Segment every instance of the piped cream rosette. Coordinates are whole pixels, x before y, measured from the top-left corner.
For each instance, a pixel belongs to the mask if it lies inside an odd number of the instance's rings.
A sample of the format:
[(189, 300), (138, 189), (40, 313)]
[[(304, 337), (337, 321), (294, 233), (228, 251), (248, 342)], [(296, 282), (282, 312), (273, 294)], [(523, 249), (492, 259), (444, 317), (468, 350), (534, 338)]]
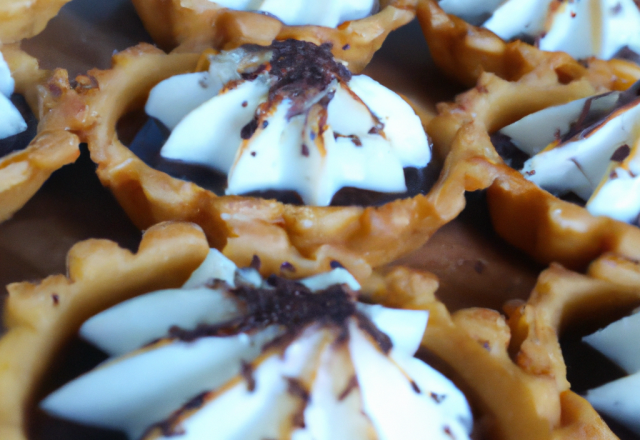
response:
[[(535, 69), (545, 59), (559, 57), (559, 52), (574, 48), (576, 52), (561, 52), (570, 60), (572, 54), (577, 57), (588, 57), (587, 53), (608, 58), (623, 45), (637, 46), (636, 41), (640, 41), (636, 23), (640, 18), (637, 7), (632, 1), (611, 3), (612, 9), (607, 9), (608, 2), (581, 1), (577, 2), (553, 1), (551, 9), (555, 20), (539, 17), (545, 10), (539, 9), (543, 2), (510, 0), (502, 6), (505, 10), (495, 14), (491, 20), (496, 20), (495, 33), (485, 27), (477, 27), (443, 11), (440, 5), (459, 10), (460, 0), (446, 0), (440, 3), (433, 0), (420, 0), (417, 15), (436, 65), (448, 75), (469, 86), (473, 86), (483, 72), (490, 72), (508, 80), (516, 80)], [(608, 89), (624, 90), (640, 77), (640, 65), (621, 59), (606, 60), (591, 57), (585, 60), (586, 68), (574, 61), (570, 68), (568, 64), (557, 73), (566, 82), (586, 75), (595, 87), (603, 86)], [(530, 23), (528, 29), (537, 29), (552, 24), (554, 31), (546, 34), (545, 45), (538, 48), (518, 40), (507, 43), (500, 35), (510, 38), (520, 36), (515, 28), (523, 21)], [(613, 15), (601, 23), (596, 18), (601, 6), (604, 11), (602, 17)], [(499, 2), (482, 2), (481, 6), (492, 10)], [(619, 14), (615, 13), (617, 3), (625, 12)], [(620, 26), (628, 26), (631, 32), (623, 32)], [(580, 19), (571, 17), (579, 9)], [(474, 8), (468, 8), (466, 13), (473, 14)], [(592, 38), (588, 34), (592, 32), (599, 34)], [(542, 49), (554, 50), (549, 53)], [(478, 16), (487, 16), (479, 12)]]
[(391, 31), (414, 19), (417, 0), (359, 0), (318, 2), (305, 0), (273, 1), (242, 1), (236, 2), (225, 0), (217, 2), (206, 0), (135, 0), (134, 4), (146, 28), (157, 43), (165, 49), (172, 49), (178, 46), (179, 51), (199, 52), (210, 47), (227, 50), (246, 44), (270, 45), (273, 40), (297, 39), (319, 44), (330, 43), (335, 57), (347, 63), (352, 72), (361, 72)]
[(181, 289), (156, 291), (122, 303), (90, 318), (80, 327), (80, 336), (111, 355), (111, 359), (48, 396), (41, 405), (45, 411), (74, 422), (126, 431), (130, 438), (167, 439), (179, 433), (183, 439), (202, 440), (215, 430), (217, 438), (367, 439), (372, 438), (399, 439), (423, 437), (467, 439), (473, 424), (471, 413), (464, 396), (448, 379), (415, 357), (427, 323), (428, 311), (399, 310), (355, 302), (359, 283), (342, 267), (296, 282), (274, 277), (264, 280), (254, 268), (240, 269), (214, 249)]
[[(7, 332), (0, 341), (0, 361), (4, 367), (0, 376), (0, 436), (7, 440), (24, 440), (28, 420), (27, 412), (55, 355), (89, 318), (96, 315), (94, 323), (108, 318), (111, 312), (99, 313), (119, 303), (128, 308), (126, 300), (145, 301), (145, 293), (161, 289), (173, 289), (183, 284), (189, 277), (200, 278), (202, 273), (194, 272), (210, 251), (201, 229), (194, 225), (174, 223), (157, 225), (146, 232), (136, 254), (119, 248), (116, 244), (105, 240), (88, 240), (73, 247), (68, 256), (68, 278), (62, 275), (52, 276), (38, 283), (16, 283), (8, 286), (9, 295), (4, 309)], [(580, 432), (608, 433), (607, 428), (589, 405), (570, 391), (559, 393), (557, 378), (514, 364), (507, 351), (511, 335), (504, 318), (497, 312), (484, 309), (469, 309), (450, 314), (434, 295), (438, 284), (432, 275), (395, 267), (386, 274), (375, 273), (362, 284), (361, 295), (367, 302), (395, 308), (427, 311), (429, 323), (419, 345), (441, 360), (478, 413), (474, 428), (477, 438), (531, 440), (572, 438)], [(396, 347), (391, 349), (392, 371), (402, 364), (414, 379), (425, 369), (414, 366), (419, 362), (399, 353), (414, 351), (418, 337), (409, 337), (411, 343), (398, 342), (397, 336), (419, 321), (424, 322), (425, 313), (388, 310), (379, 306), (367, 306), (365, 311), (389, 334)], [(212, 395), (213, 399), (198, 399), (199, 403), (216, 402), (223, 394), (247, 396), (247, 380), (261, 381), (262, 372), (275, 372), (274, 388), (281, 387), (282, 367), (293, 368), (300, 352), (292, 349), (299, 345), (294, 342), (284, 356), (258, 356), (257, 369), (247, 369), (239, 382)], [(385, 357), (367, 329), (356, 325), (351, 336), (362, 347), (369, 347), (378, 359)], [(452, 408), (437, 396), (421, 396), (405, 376), (399, 375), (399, 384), (412, 399), (431, 399), (430, 406)], [(232, 314), (238, 303), (225, 297), (200, 296), (197, 288), (188, 295), (213, 305), (213, 317), (221, 304)], [(175, 308), (169, 300), (168, 309), (180, 316), (195, 308)], [(159, 320), (142, 321), (138, 316), (135, 321), (157, 327), (167, 327)], [(311, 389), (310, 398), (321, 401), (322, 389)], [(195, 306), (204, 320), (212, 308)], [(132, 348), (145, 343), (143, 337), (124, 344)], [(388, 319), (405, 314), (416, 319), (402, 319), (402, 326), (397, 327), (397, 319)], [(310, 335), (304, 330), (295, 341), (309, 341)], [(120, 361), (105, 364), (106, 371), (127, 360), (126, 356)], [(291, 388), (299, 402), (300, 388), (294, 384)], [(224, 272), (213, 269), (212, 277), (224, 277)], [(248, 270), (244, 270), (245, 277), (260, 283)], [(242, 343), (250, 351), (254, 349), (249, 338)], [(410, 427), (424, 422), (411, 419)], [(309, 427), (319, 420), (310, 416)], [(166, 291), (155, 296), (174, 295)], [(93, 333), (100, 326), (91, 323)], [(122, 340), (127, 341), (132, 333), (127, 333)], [(512, 345), (518, 341), (516, 331)], [(165, 400), (153, 402), (162, 406)], [(370, 383), (364, 377), (361, 384)], [(307, 408), (318, 408), (312, 403)]]
[(329, 269), (333, 261), (338, 261), (358, 279), (366, 278), (371, 270), (421, 246), (438, 228), (455, 217), (464, 207), (464, 191), (487, 186), (476, 179), (474, 157), (463, 150), (456, 150), (446, 159), (439, 179), (427, 194), (393, 201), (377, 207), (348, 206), (344, 207), (297, 206), (254, 197), (234, 196), (218, 196), (192, 183), (173, 178), (146, 165), (118, 140), (115, 126), (126, 112), (143, 106), (152, 87), (171, 76), (196, 71), (199, 56), (191, 54), (166, 54), (145, 44), (130, 49), (115, 56), (113, 69), (106, 71), (91, 70), (88, 76), (79, 78), (80, 86), (73, 90), (66, 86), (70, 106), (81, 106), (88, 109), (83, 129), (76, 131), (88, 144), (92, 159), (98, 164), (97, 173), (103, 184), (111, 189), (122, 206), (137, 226), (143, 229), (160, 221), (171, 220), (193, 221), (203, 227), (212, 245), (241, 265), (248, 265), (256, 253), (261, 259), (263, 273), (279, 273), (281, 268), (294, 267), (296, 277)]
[[(0, 131), (0, 138), (17, 145), (18, 149), (11, 148), (7, 154), (0, 157), (0, 222), (9, 218), (29, 200), (54, 171), (67, 164), (74, 162), (79, 155), (79, 139), (68, 131), (78, 126), (77, 120), (83, 117), (83, 108), (72, 108), (59, 104), (65, 100), (63, 90), (59, 84), (68, 83), (67, 73), (61, 69), (51, 72), (40, 70), (36, 60), (19, 49), (18, 45), (9, 45), (0, 47)], [(18, 141), (14, 138), (26, 128), (26, 122), (8, 98), (15, 92), (23, 96), (39, 122), (37, 136), (27, 145), (21, 146), (22, 140)]]
[[(516, 81), (507, 81), (495, 74), (483, 73), (475, 88), (457, 97), (454, 104), (440, 104), (438, 116), (431, 121), (428, 131), (434, 142), (435, 153), (446, 155), (454, 143), (462, 142), (491, 168), (492, 179), (488, 187), (487, 198), (493, 224), (497, 233), (510, 243), (524, 250), (538, 261), (548, 264), (555, 261), (573, 269), (583, 269), (593, 260), (605, 252), (615, 252), (631, 258), (640, 258), (640, 229), (611, 218), (591, 215), (584, 207), (560, 199), (526, 179), (542, 178), (546, 174), (535, 172), (526, 177), (505, 163), (512, 160), (511, 151), (501, 149), (501, 158), (489, 135), (534, 113), (550, 107), (563, 105), (572, 106), (569, 102), (591, 97), (609, 90), (605, 87), (595, 87), (591, 76), (578, 76), (570, 81), (560, 73), (573, 68), (575, 62), (563, 53), (547, 53), (536, 67)], [(560, 117), (555, 115), (552, 130), (540, 129), (536, 136), (545, 133), (547, 139), (553, 140), (557, 129), (565, 120), (564, 129), (568, 128), (567, 116)], [(617, 148), (625, 142), (610, 144), (612, 150), (601, 153), (605, 158), (601, 168), (611, 166), (609, 160)], [(589, 185), (596, 194), (607, 189), (604, 185), (598, 189), (599, 181), (596, 177)], [(577, 170), (572, 154), (566, 154), (567, 161)], [(561, 147), (554, 154), (571, 153)], [(597, 130), (597, 135), (604, 135), (613, 125), (603, 131)], [(625, 167), (624, 163), (615, 161), (614, 167)], [(572, 185), (567, 179), (562, 178), (562, 185)], [(625, 160), (631, 161), (634, 156), (630, 154)], [(611, 175), (603, 172), (600, 178)], [(620, 183), (633, 181), (620, 179)], [(556, 166), (561, 161), (553, 161)]]

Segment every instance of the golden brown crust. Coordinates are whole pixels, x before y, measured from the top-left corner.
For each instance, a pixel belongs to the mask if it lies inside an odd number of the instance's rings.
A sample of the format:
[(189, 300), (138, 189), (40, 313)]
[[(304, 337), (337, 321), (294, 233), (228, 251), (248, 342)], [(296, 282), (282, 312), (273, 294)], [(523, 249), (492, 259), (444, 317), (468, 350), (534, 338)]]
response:
[(528, 181), (518, 172), (505, 165), (490, 140), (489, 134), (533, 112), (609, 90), (594, 86), (588, 74), (566, 83), (559, 71), (564, 71), (573, 61), (561, 53), (548, 53), (535, 68), (515, 81), (509, 81), (490, 73), (482, 73), (475, 88), (458, 96), (453, 104), (438, 104), (439, 115), (428, 124), (428, 131), (433, 140), (436, 153), (444, 157), (452, 148), (453, 144), (464, 139), (467, 151), (475, 151), (479, 160), (484, 160), (495, 178), (488, 187), (487, 198), (494, 228), (498, 234), (542, 263), (558, 262), (571, 269), (581, 269), (604, 252), (616, 252), (631, 258), (640, 258), (640, 228), (604, 217), (594, 217), (584, 208), (557, 198)]
[(50, 19), (57, 15), (62, 6), (71, 0), (3, 0), (0, 4), (0, 45), (14, 43), (18, 42), (25, 38), (29, 38), (39, 33), (43, 30)]
[[(450, 373), (483, 415), (482, 420), (476, 420), (476, 427), (486, 431), (478, 433), (481, 438), (504, 439), (616, 439), (614, 435), (589, 403), (568, 389), (564, 364), (553, 325), (555, 315), (543, 307), (534, 311), (527, 309), (525, 315), (535, 317), (525, 321), (514, 313), (522, 307), (513, 307), (509, 325), (499, 313), (486, 309), (463, 309), (451, 315), (443, 304), (434, 299), (437, 281), (430, 275), (397, 267), (383, 278), (374, 276), (364, 284), (363, 289), (376, 302), (391, 306), (429, 310), (429, 321), (423, 341), (423, 347), (443, 361)], [(543, 273), (529, 303), (539, 303), (534, 298), (545, 297), (548, 291), (559, 292), (560, 298), (552, 295), (551, 308), (564, 301), (569, 304), (562, 308), (568, 314), (578, 313), (578, 309), (571, 304), (572, 298), (582, 296), (605, 302), (606, 291), (612, 294), (617, 301), (633, 298), (640, 303), (640, 294), (632, 293), (632, 289), (617, 287), (607, 282), (572, 273), (558, 267), (553, 267)], [(510, 353), (519, 350), (514, 363)], [(594, 303), (590, 307), (597, 308), (599, 304)]]
[(63, 91), (57, 84), (68, 82), (65, 71), (59, 70), (52, 73), (40, 70), (37, 61), (15, 46), (2, 46), (2, 52), (11, 70), (16, 83), (14, 91), (23, 95), (40, 121), (37, 135), (26, 148), (0, 158), (0, 222), (9, 218), (29, 200), (55, 170), (76, 160), (79, 155), (79, 139), (67, 131), (70, 112), (76, 113), (76, 109), (60, 108), (61, 114), (50, 110), (64, 100)]
[(610, 89), (623, 90), (627, 88), (640, 77), (640, 67), (630, 62), (619, 60), (604, 61), (592, 58), (587, 61), (588, 69), (582, 66), (565, 53), (559, 52), (545, 52), (520, 41), (506, 42), (489, 30), (471, 25), (456, 17), (445, 13), (434, 0), (419, 0), (417, 16), (430, 49), (432, 57), (437, 66), (447, 74), (463, 84), (472, 87), (483, 72), (490, 72), (510, 81), (515, 81), (535, 69), (549, 57), (563, 57), (565, 62), (561, 73), (565, 82), (586, 75), (594, 86)]
[(374, 15), (360, 20), (343, 23), (335, 29), (319, 26), (288, 26), (273, 17), (252, 12), (236, 11), (221, 7), (209, 0), (134, 0), (134, 4), (146, 28), (157, 43), (166, 50), (179, 46), (178, 51), (198, 52), (212, 46), (218, 49), (231, 49), (247, 43), (269, 45), (274, 40), (296, 39), (313, 42), (317, 44), (332, 43), (334, 56), (348, 63), (348, 67), (354, 72), (361, 72), (391, 31), (414, 19), (417, 0), (380, 0), (381, 11)]
[(179, 287), (206, 257), (208, 250), (207, 242), (201, 230), (196, 225), (167, 223), (155, 226), (146, 232), (136, 254), (120, 248), (115, 243), (104, 240), (88, 240), (73, 246), (67, 257), (68, 277), (61, 275), (51, 276), (36, 284), (26, 282), (10, 284), (7, 288), (9, 293), (4, 312), (4, 323), (8, 331), (0, 341), (0, 428), (0, 438), (8, 440), (25, 439), (25, 414), (38, 384), (56, 352), (77, 330), (82, 322), (98, 312), (136, 295), (161, 288)]
[[(75, 245), (68, 255), (68, 276), (52, 276), (38, 283), (16, 283), (9, 286), (4, 319), (8, 331), (0, 341), (0, 391), (3, 397), (0, 401), (0, 435), (7, 440), (25, 440), (25, 415), (38, 384), (56, 352), (77, 330), (82, 322), (102, 310), (134, 296), (154, 290), (180, 286), (204, 259), (208, 251), (207, 239), (196, 225), (182, 223), (166, 223), (155, 226), (146, 232), (137, 253), (133, 254), (106, 240), (89, 240)], [(510, 330), (502, 316), (494, 311), (483, 309), (466, 309), (451, 315), (435, 296), (438, 283), (433, 275), (403, 268), (395, 268), (386, 273), (375, 272), (363, 284), (363, 293), (371, 300), (385, 305), (430, 311), (429, 322), (422, 346), (443, 362), (447, 370), (483, 415), (483, 419), (475, 424), (478, 429), (486, 429), (487, 438), (515, 440), (571, 439), (578, 432), (595, 432), (603, 435), (588, 438), (612, 438), (607, 427), (585, 401), (568, 391), (560, 391), (556, 378), (515, 364), (508, 355), (507, 348), (510, 338)], [(548, 282), (549, 276), (540, 282)]]
[(92, 70), (87, 77), (80, 77), (77, 90), (65, 89), (70, 107), (87, 107), (86, 117), (75, 132), (88, 143), (92, 158), (98, 165), (98, 175), (104, 185), (110, 188), (122, 206), (137, 226), (144, 229), (157, 222), (168, 220), (193, 221), (203, 228), (211, 244), (242, 265), (248, 265), (253, 255), (258, 255), (262, 261), (261, 270), (265, 273), (278, 273), (283, 262), (290, 262), (296, 269), (295, 276), (302, 276), (328, 269), (333, 259), (339, 261), (360, 279), (366, 278), (373, 267), (385, 264), (405, 253), (418, 248), (441, 226), (455, 217), (464, 207), (464, 192), (488, 186), (493, 177), (477, 171), (487, 167), (477, 162), (475, 152), (470, 153), (462, 146), (454, 146), (451, 155), (447, 158), (440, 178), (428, 195), (395, 201), (379, 207), (300, 207), (258, 198), (230, 196), (220, 197), (191, 183), (176, 179), (148, 167), (117, 139), (116, 123), (127, 110), (142, 106), (151, 87), (168, 76), (193, 69), (199, 56), (192, 54), (166, 54), (148, 45), (140, 45), (114, 56), (114, 69), (107, 71)]

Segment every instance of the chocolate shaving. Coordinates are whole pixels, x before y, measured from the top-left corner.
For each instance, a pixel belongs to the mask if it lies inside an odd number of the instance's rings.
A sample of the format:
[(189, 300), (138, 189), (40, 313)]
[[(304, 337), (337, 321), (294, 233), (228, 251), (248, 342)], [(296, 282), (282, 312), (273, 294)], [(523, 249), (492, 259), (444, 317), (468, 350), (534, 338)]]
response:
[(258, 125), (258, 121), (256, 116), (251, 121), (242, 128), (241, 131), (240, 135), (243, 140), (247, 140), (251, 138), (254, 134), (257, 129)]
[(304, 385), (299, 379), (295, 378), (287, 377), (286, 379), (288, 384), (287, 391), (292, 396), (299, 398), (304, 402), (308, 402), (310, 398), (309, 393), (304, 386)]
[(410, 382), (411, 386), (415, 393), (420, 394), (421, 394), (421, 390), (415, 381), (411, 380)]
[(393, 346), (392, 342), (388, 335), (379, 330), (375, 324), (372, 321), (362, 314), (356, 311), (355, 315), (358, 320), (358, 324), (360, 329), (368, 333), (372, 337), (383, 353), (388, 354)]
[(352, 391), (359, 386), (358, 380), (356, 376), (354, 374), (350, 379), (345, 388), (340, 394), (338, 397), (338, 401), (342, 401), (345, 400)]
[(628, 144), (623, 144), (615, 150), (610, 159), (612, 161), (621, 162), (625, 160), (629, 155), (631, 151), (631, 149)]
[(261, 266), (261, 261), (259, 257), (259, 256), (254, 254), (253, 256), (249, 267), (254, 269), (257, 271), (259, 271)]
[(436, 403), (440, 404), (446, 397), (447, 396), (443, 394), (439, 394), (432, 392), (430, 392), (430, 396)]
[(270, 89), (269, 94), (269, 101), (276, 101), (286, 97), (294, 102), (293, 107), (304, 109), (306, 103), (314, 96), (323, 91), (333, 80), (337, 79), (343, 82), (348, 82), (351, 78), (351, 74), (345, 66), (334, 59), (331, 50), (331, 45), (326, 43), (319, 46), (309, 42), (294, 40), (274, 41), (271, 47), (273, 53), (270, 74), (277, 79)]
[(249, 362), (242, 361), (241, 368), (241, 374), (244, 378), (247, 383), (247, 389), (249, 392), (253, 392), (256, 386), (256, 382), (253, 374), (254, 372), (253, 366)]

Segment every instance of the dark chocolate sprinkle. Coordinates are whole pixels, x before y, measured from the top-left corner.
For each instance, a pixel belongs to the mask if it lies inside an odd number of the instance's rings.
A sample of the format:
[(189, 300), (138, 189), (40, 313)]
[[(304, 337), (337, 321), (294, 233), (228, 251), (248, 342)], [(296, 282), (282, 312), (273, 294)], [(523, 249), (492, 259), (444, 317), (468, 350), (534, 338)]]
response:
[(205, 404), (206, 398), (209, 393), (210, 392), (204, 392), (193, 398), (184, 405), (184, 410), (192, 410), (200, 408)]
[(338, 401), (342, 401), (347, 398), (350, 393), (357, 387), (359, 386), (357, 377), (355, 375), (350, 378), (350, 379), (345, 388), (340, 394), (338, 397)]
[(444, 429), (445, 434), (446, 434), (453, 439), (455, 439), (455, 437), (452, 432), (449, 426), (445, 426)]
[(410, 381), (413, 390), (414, 390), (415, 393), (420, 394), (421, 394), (421, 390), (415, 381), (411, 380), (411, 383)]
[(296, 272), (295, 266), (289, 262), (286, 262), (286, 261), (281, 264), (280, 269), (282, 271)]
[(258, 125), (258, 121), (256, 117), (255, 116), (252, 120), (241, 129), (241, 138), (245, 140), (247, 140), (251, 138), (257, 129)]
[(258, 154), (254, 151), (253, 151), (250, 153), (252, 157), (254, 157)]
[(247, 101), (243, 101), (242, 103), (242, 107), (247, 107), (248, 103)]
[(622, 7), (621, 3), (617, 3), (611, 10), (612, 13), (617, 15), (618, 14), (622, 11)]
[(59, 306), (59, 295), (57, 293), (53, 293), (51, 296), (52, 300), (53, 300), (53, 304), (57, 306), (58, 304)]
[(306, 144), (302, 144), (301, 149), (301, 154), (305, 157), (309, 157), (310, 152), (309, 149)]
[(346, 50), (345, 51), (349, 49), (350, 49), (350, 44), (346, 43), (348, 44), (345, 44), (342, 48), (342, 50)]
[(299, 379), (295, 378), (287, 377), (286, 379), (288, 384), (287, 391), (292, 396), (300, 398), (304, 402), (308, 402), (310, 397), (309, 398), (309, 393), (305, 388), (303, 383)]
[(479, 260), (477, 260), (474, 264), (474, 269), (478, 274), (482, 274), (483, 273), (486, 266), (486, 265), (483, 261)]
[(446, 397), (447, 396), (443, 394), (439, 394), (432, 392), (430, 392), (430, 396), (436, 403), (440, 404)]
[(524, 173), (528, 176), (532, 176), (536, 174), (536, 171), (534, 170), (530, 170), (532, 171), (528, 171)]
[(621, 162), (625, 160), (629, 155), (631, 151), (629, 145), (625, 144), (623, 144), (615, 150), (610, 159), (612, 161)]
[(249, 267), (250, 267), (258, 271), (260, 270), (261, 265), (261, 261), (258, 255), (253, 255), (251, 262)]
[(241, 368), (241, 374), (247, 383), (247, 389), (249, 392), (253, 392), (256, 386), (256, 382), (253, 374), (254, 372), (253, 366), (249, 362), (242, 361)]

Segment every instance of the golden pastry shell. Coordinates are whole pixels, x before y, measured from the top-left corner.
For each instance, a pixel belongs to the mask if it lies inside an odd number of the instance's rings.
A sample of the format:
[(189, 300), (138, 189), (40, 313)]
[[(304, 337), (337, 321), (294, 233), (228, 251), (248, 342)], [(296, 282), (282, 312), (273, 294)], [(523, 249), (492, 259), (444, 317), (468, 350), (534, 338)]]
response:
[(39, 33), (43, 30), (50, 19), (57, 15), (58, 11), (71, 0), (3, 0), (0, 4), (0, 45), (5, 44), (17, 43), (25, 38), (29, 38)]
[[(547, 57), (555, 57), (561, 52), (545, 52), (520, 41), (506, 42), (489, 30), (471, 25), (460, 18), (445, 13), (434, 0), (419, 0), (417, 16), (430, 49), (431, 55), (435, 63), (445, 74), (470, 87), (474, 86), (483, 72), (490, 72), (510, 81), (516, 80), (536, 67), (539, 62)], [(640, 77), (640, 66), (628, 61), (614, 59), (607, 61), (592, 58), (586, 60), (591, 81), (594, 85), (603, 86), (609, 89), (623, 90), (627, 88)], [(575, 77), (584, 68), (574, 60), (572, 65), (565, 63), (564, 68), (570, 70), (558, 71), (565, 82)], [(569, 55), (562, 53), (566, 58), (571, 59)]]
[(318, 44), (330, 43), (335, 57), (346, 62), (350, 70), (357, 73), (363, 70), (391, 31), (414, 19), (417, 0), (380, 0), (380, 12), (369, 17), (344, 23), (335, 28), (319, 26), (287, 26), (274, 17), (254, 12), (237, 11), (224, 8), (211, 1), (205, 0), (134, 0), (133, 2), (147, 30), (158, 45), (167, 51), (178, 47), (178, 51), (199, 52), (210, 47), (225, 50), (232, 49), (245, 44), (269, 45), (274, 40), (294, 39), (308, 41)]
[[(27, 409), (35, 404), (34, 395), (55, 354), (77, 331), (81, 323), (98, 312), (137, 295), (154, 290), (180, 286), (205, 258), (208, 252), (208, 243), (201, 229), (195, 225), (183, 223), (163, 223), (150, 228), (144, 235), (137, 253), (133, 254), (106, 240), (89, 240), (76, 244), (70, 251), (67, 258), (68, 276), (56, 275), (35, 283), (26, 282), (9, 285), (3, 320), (8, 330), (0, 342), (0, 436), (5, 440), (26, 440)], [(476, 422), (480, 429), (486, 428), (492, 439), (534, 440), (568, 438), (585, 429), (595, 432), (607, 432), (606, 426), (585, 401), (569, 391), (560, 392), (556, 377), (528, 371), (512, 362), (508, 354), (510, 331), (503, 317), (495, 311), (484, 309), (465, 309), (451, 315), (434, 294), (439, 284), (432, 275), (403, 268), (395, 268), (385, 273), (375, 273), (364, 281), (362, 292), (369, 300), (393, 307), (428, 310), (430, 315), (422, 346), (443, 361), (455, 377), (461, 380), (463, 388), (484, 414), (483, 421)]]
[(506, 165), (497, 153), (488, 135), (529, 114), (545, 108), (607, 91), (617, 83), (616, 78), (603, 85), (600, 69), (585, 69), (564, 53), (543, 52), (522, 43), (512, 43), (513, 47), (519, 47), (531, 63), (531, 70), (526, 70), (517, 80), (509, 81), (491, 73), (481, 73), (476, 87), (458, 96), (455, 102), (438, 106), (439, 115), (429, 122), (428, 130), (438, 154), (446, 155), (453, 144), (463, 139), (468, 151), (474, 151), (491, 167), (493, 178), (487, 187), (487, 200), (494, 228), (500, 236), (544, 264), (556, 262), (573, 269), (584, 269), (593, 260), (605, 252), (616, 252), (631, 258), (640, 258), (640, 228), (605, 217), (594, 217), (585, 209), (575, 204), (561, 200), (540, 188)]
[(248, 265), (255, 254), (262, 260), (261, 272), (278, 273), (283, 262), (291, 263), (296, 269), (295, 277), (329, 269), (334, 260), (345, 266), (359, 279), (367, 278), (372, 268), (385, 264), (419, 247), (441, 226), (454, 218), (464, 207), (464, 192), (488, 186), (489, 182), (478, 182), (475, 177), (479, 165), (471, 153), (455, 147), (445, 161), (440, 178), (428, 194), (391, 202), (379, 207), (314, 207), (289, 205), (266, 199), (236, 196), (218, 196), (192, 183), (176, 179), (147, 166), (119, 141), (115, 125), (127, 111), (142, 107), (150, 89), (162, 79), (194, 69), (199, 58), (194, 54), (166, 54), (149, 45), (139, 45), (115, 56), (112, 70), (105, 71), (93, 70), (87, 76), (78, 78), (79, 87), (64, 89), (72, 107), (83, 109), (76, 119), (84, 121), (76, 132), (88, 145), (92, 160), (98, 164), (97, 173), (102, 183), (110, 189), (136, 225), (143, 229), (161, 221), (174, 220), (190, 221), (199, 224), (204, 230), (212, 246), (220, 249), (240, 265)]
[(40, 122), (37, 135), (25, 149), (16, 151), (0, 158), (0, 222), (8, 219), (30, 199), (55, 170), (75, 161), (79, 155), (79, 138), (66, 129), (75, 127), (68, 124), (67, 114), (76, 114), (76, 110), (58, 104), (65, 100), (64, 91), (60, 84), (68, 84), (67, 73), (61, 69), (51, 72), (40, 70), (36, 60), (19, 49), (18, 44), (0, 47), (15, 80), (15, 92), (23, 95)]

